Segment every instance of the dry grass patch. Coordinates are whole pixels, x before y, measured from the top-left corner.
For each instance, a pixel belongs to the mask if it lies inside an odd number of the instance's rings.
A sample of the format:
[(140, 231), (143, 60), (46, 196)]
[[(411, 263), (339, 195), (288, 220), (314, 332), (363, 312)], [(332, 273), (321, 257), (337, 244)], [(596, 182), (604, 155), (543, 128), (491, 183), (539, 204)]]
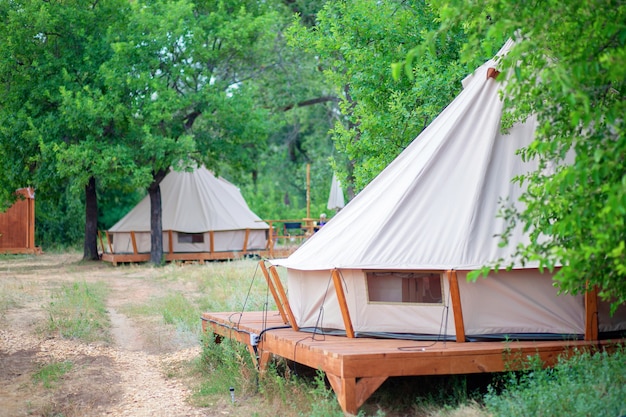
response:
[(63, 284), (58, 288), (52, 291), (51, 300), (44, 308), (48, 315), (48, 321), (45, 330), (48, 334), (59, 334), (62, 338), (79, 339), (87, 342), (100, 341), (110, 341), (110, 323), (106, 308), (107, 286), (103, 283), (74, 282), (74, 283)]

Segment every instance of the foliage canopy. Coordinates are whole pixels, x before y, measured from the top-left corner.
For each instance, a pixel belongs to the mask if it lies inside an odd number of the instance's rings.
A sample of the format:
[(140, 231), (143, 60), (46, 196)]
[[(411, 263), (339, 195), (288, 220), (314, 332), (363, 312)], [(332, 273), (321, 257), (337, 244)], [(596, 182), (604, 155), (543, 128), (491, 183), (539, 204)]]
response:
[(436, 42), (430, 51), (410, 69), (414, 76), (413, 82), (406, 79), (394, 80), (391, 76), (391, 65), (406, 56), (410, 48), (424, 41), (423, 34), (436, 27), (436, 12), (427, 3), (419, 1), (373, 0), (347, 0), (336, 2), (327, 2), (317, 15), (316, 26), (310, 27), (294, 23), (287, 34), (290, 44), (315, 57), (328, 85), (340, 100), (340, 114), (332, 130), (333, 140), (340, 155), (336, 156), (336, 165), (346, 183), (354, 183), (354, 192), (360, 190), (405, 148), (453, 98), (460, 88), (460, 81), (466, 74), (465, 67), (459, 63), (458, 51), (464, 36), (458, 25), (450, 29), (445, 40)]

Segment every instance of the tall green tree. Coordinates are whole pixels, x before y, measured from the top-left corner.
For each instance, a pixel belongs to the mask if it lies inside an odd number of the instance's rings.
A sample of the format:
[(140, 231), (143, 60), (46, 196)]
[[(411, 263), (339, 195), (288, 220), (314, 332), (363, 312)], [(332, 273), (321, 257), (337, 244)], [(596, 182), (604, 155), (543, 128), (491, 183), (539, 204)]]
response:
[(541, 266), (551, 270), (559, 265), (555, 278), (561, 290), (573, 293), (584, 291), (589, 285), (598, 286), (602, 297), (613, 302), (614, 308), (626, 301), (626, 124), (626, 5), (620, 2), (599, 0), (587, 1), (575, 0), (566, 2), (542, 1), (533, 3), (486, 0), (470, 2), (456, 0), (441, 2), (442, 26), (434, 33), (436, 37), (447, 32), (448, 28), (462, 22), (468, 33), (463, 55), (466, 62), (476, 62), (477, 51), (492, 54), (509, 37), (515, 39), (515, 45), (500, 65), (506, 76), (505, 107), (509, 124), (535, 114), (540, 122), (534, 142), (520, 153), (523, 158), (536, 158), (540, 163), (540, 169), (517, 179), (528, 187), (523, 199), (525, 210), (509, 214), (510, 222), (522, 222), (530, 235), (531, 243), (518, 247), (521, 259), (539, 261)]
[(406, 79), (394, 80), (391, 74), (391, 64), (403, 59), (411, 48), (423, 42), (423, 34), (437, 27), (435, 20), (437, 15), (427, 3), (421, 1), (371, 0), (343, 0), (327, 3), (317, 15), (316, 25), (312, 27), (295, 23), (289, 34), (292, 45), (315, 57), (328, 85), (333, 89), (329, 92), (340, 99), (340, 116), (336, 121), (332, 133), (338, 152), (336, 164), (348, 183), (354, 183), (353, 193), (359, 191), (392, 160), (420, 133), (460, 89), (460, 81), (466, 74), (465, 67), (459, 63), (458, 51), (464, 39), (463, 32), (458, 27), (450, 29), (445, 39), (436, 43), (411, 69), (415, 82)]
[(211, 168), (218, 168), (218, 161), (225, 160), (234, 165), (250, 160), (254, 148), (262, 146), (267, 135), (265, 131), (266, 109), (254, 107), (254, 98), (259, 94), (250, 82), (261, 72), (272, 51), (276, 23), (281, 21), (272, 3), (241, 0), (191, 2), (186, 0), (172, 1), (147, 0), (132, 3), (132, 11), (128, 28), (118, 36), (113, 45), (115, 52), (113, 59), (105, 65), (108, 87), (126, 97), (134, 135), (127, 143), (132, 152), (132, 160), (141, 170), (141, 178), (147, 185), (151, 203), (151, 263), (160, 264), (163, 258), (160, 183), (171, 167), (179, 170), (190, 169), (201, 162)]
[[(275, 188), (290, 189), (304, 190), (303, 161), (323, 165), (325, 153), (318, 154), (317, 149), (326, 148), (328, 121), (319, 121), (333, 110), (307, 112), (319, 98), (310, 94), (308, 71), (300, 71), (302, 56), (286, 49), (281, 31), (290, 22), (288, 9), (282, 3), (246, 1), (185, 3), (153, 2), (43, 2), (24, 0), (0, 4), (3, 21), (0, 76), (5, 92), (1, 99), (0, 153), (8, 168), (0, 174), (4, 204), (9, 204), (14, 189), (28, 184), (37, 187), (39, 206), (37, 233), (48, 242), (73, 244), (79, 225), (85, 224), (84, 257), (91, 260), (97, 256), (96, 238), (100, 195), (106, 190), (106, 203), (125, 201), (125, 195), (142, 188), (158, 192), (155, 186), (171, 166), (183, 170), (198, 162), (237, 178), (246, 170), (256, 185), (260, 174), (265, 184), (257, 195), (264, 203)], [(317, 7), (310, 2), (293, 3), (288, 6), (314, 13)], [(84, 221), (75, 217), (79, 205), (85, 207)], [(106, 226), (116, 221), (107, 210)], [(324, 139), (325, 146), (319, 146), (318, 136)], [(265, 141), (271, 129), (271, 145)], [(278, 173), (285, 167), (290, 167), (285, 174)]]
[[(278, 30), (271, 61), (254, 83), (262, 94), (259, 101), (270, 112), (271, 126), (267, 150), (257, 155), (253, 184), (243, 190), (252, 205), (266, 218), (301, 218), (306, 212), (308, 191), (310, 195), (310, 207), (315, 216), (325, 210), (332, 173), (332, 168), (329, 160), (334, 148), (329, 132), (339, 114), (338, 105), (339, 100), (318, 69), (319, 62), (313, 55), (304, 53), (300, 49), (289, 47), (286, 34), (293, 20), (292, 11), (305, 13), (307, 22), (314, 22), (314, 17), (322, 2), (305, 1), (301, 2), (289, 2), (289, 9), (284, 13), (285, 18)], [(310, 184), (307, 191), (307, 167), (310, 166)]]
[[(14, 189), (19, 186), (33, 185), (45, 199), (47, 192), (60, 190), (59, 182), (68, 182), (70, 190), (81, 190), (85, 197), (84, 259), (97, 259), (97, 206), (96, 181), (99, 177), (111, 182), (130, 169), (121, 166), (125, 152), (118, 144), (119, 138), (124, 135), (124, 121), (119, 119), (115, 99), (111, 101), (99, 73), (99, 68), (112, 54), (106, 35), (108, 30), (123, 28), (128, 5), (125, 1), (92, 2), (77, 0), (62, 2), (42, 2), (30, 0), (16, 0), (0, 3), (0, 15), (3, 23), (0, 29), (0, 82), (4, 90), (0, 98), (0, 146), (7, 168), (0, 177), (4, 189)], [(80, 198), (80, 193), (73, 192), (74, 198)]]

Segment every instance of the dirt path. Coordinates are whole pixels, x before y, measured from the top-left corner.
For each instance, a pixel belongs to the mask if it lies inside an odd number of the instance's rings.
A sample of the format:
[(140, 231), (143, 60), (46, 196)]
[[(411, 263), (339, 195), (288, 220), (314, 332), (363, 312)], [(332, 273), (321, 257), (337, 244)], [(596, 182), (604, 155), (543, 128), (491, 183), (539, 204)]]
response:
[[(14, 258), (6, 257), (0, 258), (0, 303), (4, 299), (4, 311), (0, 311), (0, 417), (13, 417), (30, 415), (71, 417), (76, 416), (222, 416), (229, 413), (223, 410), (194, 407), (187, 402), (192, 392), (183, 380), (172, 377), (172, 371), (199, 356), (200, 348), (197, 342), (182, 342), (170, 337), (172, 330), (157, 320), (130, 318), (121, 311), (131, 305), (141, 305), (164, 291), (163, 283), (150, 279), (151, 268), (115, 268), (97, 263), (80, 263), (80, 255), (42, 255), (35, 259), (24, 257)], [(47, 318), (42, 306), (49, 301), (50, 289), (63, 283), (81, 281), (106, 281), (110, 290), (107, 307), (111, 325), (112, 342), (86, 343), (45, 336), (41, 329)], [(71, 372), (65, 375), (56, 389), (48, 389), (32, 381), (32, 374), (43, 364), (66, 361), (73, 363)]]

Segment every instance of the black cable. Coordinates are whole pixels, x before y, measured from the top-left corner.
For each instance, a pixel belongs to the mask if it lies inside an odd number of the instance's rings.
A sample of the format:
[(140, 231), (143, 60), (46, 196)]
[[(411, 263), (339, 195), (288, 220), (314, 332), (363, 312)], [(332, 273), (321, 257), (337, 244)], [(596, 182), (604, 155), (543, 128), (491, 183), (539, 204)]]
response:
[(228, 320), (231, 323), (235, 323), (235, 322), (232, 318), (233, 316), (238, 315), (240, 316), (239, 321), (237, 324), (238, 326), (241, 319), (243, 313), (241, 312), (234, 312), (229, 315)]
[[(201, 320), (207, 322), (215, 324), (221, 327), (223, 327), (231, 331), (235, 331), (239, 333), (244, 333), (249, 335), (253, 334), (247, 330), (241, 329), (239, 327), (229, 326), (224, 323), (220, 322), (216, 320), (210, 319), (201, 316)], [(230, 323), (234, 323), (234, 322), (229, 319)], [(240, 314), (238, 313), (232, 313), (235, 314)]]
[[(311, 336), (307, 336), (295, 342), (294, 347), (293, 355), (294, 369), (294, 375), (298, 375), (297, 371), (297, 367), (298, 363), (296, 359), (296, 352), (298, 344), (305, 340), (310, 339), (313, 341), (325, 341), (325, 334), (322, 327), (321, 328), (319, 323), (323, 321), (324, 307), (325, 302), (329, 289), (332, 278), (332, 271), (327, 284), (327, 287), (320, 306), (319, 313), (317, 317), (316, 322), (311, 333)], [(315, 338), (318, 334), (324, 337), (321, 339), (317, 339)]]
[(267, 332), (273, 330), (288, 329), (293, 327), (290, 325), (285, 325), (283, 326), (277, 326), (264, 329), (262, 331), (259, 335), (259, 339)]
[[(324, 306), (325, 302), (329, 289), (332, 278), (332, 271), (327, 283), (327, 287), (322, 300), (320, 307), (319, 313), (314, 326), (312, 334), (311, 339), (315, 341), (315, 335), (318, 334), (316, 329), (320, 328), (321, 332), (320, 335), (324, 336), (320, 341), (324, 341), (325, 339), (325, 334), (323, 330), (323, 325), (320, 323), (323, 323), (324, 310)], [(295, 358), (295, 353), (294, 356)]]
[(248, 291), (241, 310), (241, 313), (239, 321), (237, 324), (239, 325), (242, 317), (243, 313), (245, 310), (247, 303), (248, 300), (251, 293), (252, 287), (257, 274), (259, 268), (259, 264), (257, 262), (257, 265), (251, 281), (250, 284)]

